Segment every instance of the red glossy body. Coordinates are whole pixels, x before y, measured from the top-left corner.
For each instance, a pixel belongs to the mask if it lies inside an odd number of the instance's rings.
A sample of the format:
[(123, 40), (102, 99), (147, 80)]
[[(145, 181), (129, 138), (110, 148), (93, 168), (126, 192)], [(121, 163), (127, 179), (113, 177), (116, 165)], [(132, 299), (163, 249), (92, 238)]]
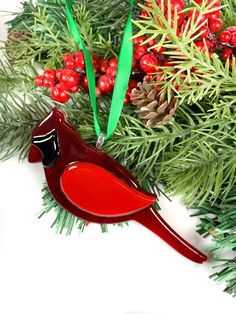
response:
[[(207, 258), (206, 256), (188, 243), (175, 232), (161, 217), (152, 206), (147, 207), (143, 209), (138, 209), (134, 212), (125, 214), (122, 210), (118, 211), (113, 216), (105, 214), (96, 214), (93, 208), (93, 213), (82, 209), (75, 205), (75, 199), (72, 203), (71, 198), (65, 195), (68, 194), (69, 183), (66, 183), (66, 191), (61, 189), (61, 181), (65, 174), (65, 170), (72, 162), (81, 162), (90, 163), (105, 169), (108, 172), (122, 181), (131, 188), (144, 195), (154, 197), (150, 194), (145, 192), (129, 171), (113, 159), (101, 151), (83, 141), (80, 136), (74, 128), (66, 122), (64, 114), (55, 107), (50, 114), (41, 122), (37, 125), (33, 132), (33, 137), (41, 136), (49, 133), (53, 130), (57, 131), (60, 150), (58, 157), (54, 165), (45, 168), (45, 174), (49, 188), (53, 196), (62, 207), (74, 215), (80, 218), (90, 222), (105, 224), (121, 222), (132, 220), (137, 221), (152, 231), (163, 239), (184, 256), (198, 263), (204, 262)], [(37, 151), (33, 145), (29, 155), (29, 162), (38, 162), (40, 155), (42, 159), (43, 152)], [(91, 191), (100, 187), (94, 185), (91, 189)], [(114, 197), (119, 197), (114, 190)], [(96, 208), (96, 204), (93, 205)]]
[(102, 216), (113, 217), (125, 215), (139, 211), (139, 210), (151, 205), (156, 199), (155, 195), (150, 195), (137, 190), (131, 187), (122, 180), (103, 167), (101, 167), (92, 163), (84, 162), (74, 162), (66, 167), (61, 177), (61, 189), (69, 200), (78, 207), (92, 214)]

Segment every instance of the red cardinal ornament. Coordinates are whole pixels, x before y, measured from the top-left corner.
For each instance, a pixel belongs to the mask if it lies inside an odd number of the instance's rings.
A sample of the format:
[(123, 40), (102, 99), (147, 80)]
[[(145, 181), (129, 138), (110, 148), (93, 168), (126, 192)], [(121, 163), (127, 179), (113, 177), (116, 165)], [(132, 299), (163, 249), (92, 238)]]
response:
[(129, 171), (116, 161), (103, 152), (83, 141), (75, 128), (71, 125), (67, 123), (64, 113), (55, 107), (36, 127), (33, 131), (32, 138), (32, 143), (28, 158), (30, 162), (37, 162), (42, 161), (44, 167), (47, 183), (52, 195), (59, 204), (66, 210), (76, 216), (86, 221), (103, 224), (116, 223), (132, 220), (136, 221), (145, 226), (159, 236), (180, 253), (194, 262), (201, 263), (207, 260), (207, 256), (202, 253), (188, 243), (175, 232), (162, 218), (152, 205), (156, 199), (156, 195), (145, 192)]

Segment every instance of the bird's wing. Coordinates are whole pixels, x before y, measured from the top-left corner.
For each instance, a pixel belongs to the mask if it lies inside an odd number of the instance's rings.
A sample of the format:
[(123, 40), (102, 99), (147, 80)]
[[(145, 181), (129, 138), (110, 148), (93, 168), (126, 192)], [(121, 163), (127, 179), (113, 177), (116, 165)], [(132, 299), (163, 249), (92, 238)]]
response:
[(60, 184), (63, 192), (68, 199), (76, 206), (90, 213), (95, 215), (112, 217), (125, 215), (133, 213), (150, 205), (156, 200), (156, 196), (148, 193), (144, 193), (131, 187), (112, 173), (102, 167), (92, 163), (84, 162), (75, 162), (66, 167), (60, 179)]

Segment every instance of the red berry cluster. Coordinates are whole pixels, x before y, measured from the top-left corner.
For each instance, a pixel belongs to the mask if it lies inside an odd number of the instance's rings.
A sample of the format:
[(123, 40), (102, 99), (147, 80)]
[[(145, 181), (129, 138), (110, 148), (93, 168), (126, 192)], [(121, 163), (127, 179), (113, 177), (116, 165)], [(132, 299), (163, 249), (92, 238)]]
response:
[[(70, 97), (70, 92), (74, 93), (78, 91), (80, 86), (82, 86), (85, 92), (88, 92), (88, 79), (86, 75), (84, 56), (82, 52), (78, 52), (73, 55), (68, 53), (64, 55), (64, 61), (65, 69), (60, 68), (56, 70), (48, 69), (44, 71), (42, 75), (38, 75), (35, 79), (35, 84), (38, 86), (43, 86), (51, 89), (51, 95), (53, 99), (59, 102), (66, 102)], [(154, 74), (158, 72), (159, 67), (163, 64), (162, 60), (163, 56), (162, 53), (166, 50), (163, 48), (159, 49), (155, 48), (150, 52), (148, 51), (150, 47), (156, 43), (152, 41), (145, 45), (142, 43), (147, 39), (141, 36), (133, 40), (134, 48), (134, 55), (132, 63), (132, 70), (131, 77), (124, 102), (124, 104), (128, 104), (130, 101), (130, 96), (133, 88), (137, 86), (138, 81), (142, 81), (145, 75), (150, 79)], [(118, 59), (114, 57), (108, 60), (93, 55), (92, 60), (96, 77), (96, 93), (97, 97), (107, 94), (113, 90), (116, 78)]]
[[(197, 8), (191, 9), (186, 15), (183, 11), (185, 5), (183, 0), (165, 0), (164, 3), (160, 0), (156, 0), (157, 4), (163, 11), (166, 18), (170, 23), (173, 28), (175, 16), (177, 16), (177, 24), (176, 35), (185, 37), (189, 30), (189, 26), (193, 21), (198, 25), (203, 24), (198, 31), (199, 37), (194, 41), (196, 46), (202, 51), (209, 51), (210, 57), (215, 51), (220, 51), (222, 58), (225, 62), (228, 58), (230, 66), (232, 66), (232, 56), (236, 56), (236, 26), (232, 26), (227, 28), (218, 35), (214, 33), (221, 31), (222, 26), (220, 6), (220, 0), (208, 0), (208, 5), (212, 4), (210, 8), (211, 13), (203, 14)], [(70, 97), (70, 93), (76, 93), (81, 85), (86, 93), (88, 90), (88, 80), (86, 73), (84, 56), (83, 52), (79, 51), (73, 55), (68, 53), (64, 54), (64, 69), (61, 68), (56, 70), (48, 69), (43, 72), (43, 75), (38, 75), (35, 79), (36, 86), (44, 86), (51, 89), (51, 95), (53, 99), (59, 102), (66, 102)], [(159, 73), (161, 66), (166, 66), (173, 65), (173, 60), (169, 58), (164, 47), (157, 48), (157, 41), (153, 39), (146, 44), (143, 42), (149, 38), (141, 36), (133, 39), (134, 48), (134, 52), (131, 77), (124, 102), (127, 105), (130, 101), (130, 96), (133, 88), (137, 86), (138, 81), (142, 81), (145, 76), (149, 80), (154, 79), (161, 82), (163, 74)], [(108, 94), (113, 90), (115, 82), (118, 63), (118, 59), (114, 57), (108, 60), (97, 56), (93, 56), (92, 60), (96, 77), (96, 93), (97, 97)], [(148, 12), (144, 10), (140, 14), (144, 18), (148, 16)], [(151, 8), (153, 4), (149, 1), (145, 0), (146, 5)], [(196, 3), (200, 3), (204, 0), (195, 0)], [(175, 87), (180, 89), (180, 86)]]
[[(185, 4), (183, 0), (165, 0), (164, 3), (159, 0), (156, 0), (156, 2), (159, 7), (164, 13), (167, 20), (170, 21), (171, 26), (174, 27), (174, 23), (175, 15), (177, 18), (177, 26), (176, 33), (179, 37), (188, 35), (189, 30), (190, 26), (189, 25), (193, 22), (199, 25), (204, 23), (198, 31), (199, 37), (195, 41), (196, 46), (202, 51), (204, 52), (208, 49), (210, 56), (218, 50), (223, 51), (221, 55), (223, 60), (225, 61), (235, 55), (236, 45), (236, 26), (232, 26), (228, 28), (221, 32), (219, 36), (215, 34), (221, 30), (223, 24), (221, 18), (221, 12), (220, 8), (221, 4), (220, 0), (208, 0), (208, 5), (211, 12), (207, 14), (203, 14), (199, 11), (197, 7), (187, 12), (187, 15), (183, 12)], [(144, 19), (148, 16), (148, 12), (145, 10), (141, 11), (141, 15)], [(146, 0), (147, 7), (152, 8), (152, 4), (150, 1)], [(203, 0), (195, 0), (196, 3), (200, 4)], [(159, 22), (161, 26), (161, 22), (157, 21)]]
[(74, 71), (70, 69), (59, 69), (55, 71), (51, 69), (48, 69), (43, 72), (43, 75), (40, 75), (36, 76), (35, 80), (35, 84), (38, 86), (43, 86), (49, 88), (51, 88), (51, 93), (52, 99), (62, 103), (66, 102), (70, 97), (70, 92), (76, 93), (79, 89), (78, 83), (79, 79), (79, 75)]
[(231, 67), (232, 65), (232, 57), (235, 56), (236, 58), (236, 26), (230, 26), (220, 33), (219, 37), (220, 45), (221, 45), (223, 49), (222, 54), (221, 56), (224, 61), (227, 61), (229, 58), (229, 63)]
[[(79, 86), (82, 86), (87, 93), (88, 91), (88, 79), (86, 75), (84, 55), (82, 52), (78, 52), (73, 55), (68, 53), (64, 54), (64, 61), (65, 69), (61, 68), (56, 70), (48, 69), (44, 71), (42, 75), (35, 76), (35, 84), (38, 86), (43, 86), (51, 89), (51, 96), (53, 100), (64, 103), (70, 98), (70, 92), (75, 93), (79, 90)], [(114, 87), (118, 63), (118, 59), (115, 57), (109, 60), (103, 59), (97, 56), (93, 56), (92, 60), (96, 77), (96, 93), (97, 97), (107, 94), (112, 91)], [(130, 100), (130, 96), (132, 89), (136, 87), (138, 82), (134, 78), (130, 80), (124, 103), (127, 104)], [(136, 65), (135, 61), (133, 63), (133, 69)]]

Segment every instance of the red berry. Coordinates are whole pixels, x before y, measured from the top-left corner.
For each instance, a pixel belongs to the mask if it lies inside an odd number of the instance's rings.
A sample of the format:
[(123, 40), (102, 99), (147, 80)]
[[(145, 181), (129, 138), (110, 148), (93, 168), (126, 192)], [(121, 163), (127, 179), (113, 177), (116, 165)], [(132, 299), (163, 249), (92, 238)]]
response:
[(219, 39), (221, 43), (226, 43), (230, 41), (232, 37), (232, 35), (230, 31), (225, 30), (221, 32), (219, 36)]
[(134, 48), (134, 54), (133, 54), (135, 59), (138, 60), (140, 60), (142, 56), (146, 54), (147, 52), (148, 51), (146, 46), (144, 45), (135, 45)]
[(209, 21), (211, 19), (220, 19), (221, 18), (221, 14), (219, 10), (215, 11), (213, 11), (213, 12), (208, 14)]
[(43, 83), (43, 87), (44, 86), (48, 88), (52, 88), (55, 84), (55, 80), (52, 78), (48, 78), (44, 77)]
[(193, 19), (194, 23), (199, 22), (196, 24), (200, 24), (207, 20), (207, 15), (205, 14), (203, 14), (199, 11), (195, 9), (194, 10), (190, 10), (187, 16), (188, 19), (191, 19), (191, 22)]
[(199, 32), (200, 34), (201, 39), (202, 38), (207, 38), (210, 33), (210, 30), (208, 26), (204, 25), (200, 28)]
[(44, 86), (43, 80), (44, 82), (44, 76), (43, 75), (39, 75), (35, 77), (34, 81), (36, 86)]
[(106, 71), (106, 73), (107, 77), (111, 78), (116, 76), (117, 70), (116, 68), (109, 66)]
[(78, 52), (74, 55), (75, 60), (75, 64), (78, 69), (83, 70), (85, 69), (85, 63), (84, 56), (83, 52), (80, 51)]
[(153, 8), (153, 6), (151, 2), (147, 1), (145, 1), (145, 5), (149, 8)]
[(179, 28), (177, 28), (176, 30), (176, 34), (180, 39), (181, 35), (181, 32)]
[(65, 84), (70, 88), (78, 84), (79, 76), (75, 71), (69, 69), (65, 69), (62, 74), (61, 77), (61, 82)]
[(211, 40), (205, 39), (206, 44), (208, 48), (209, 49), (210, 49), (214, 48), (216, 44), (215, 43), (210, 41)]
[(105, 93), (107, 93), (111, 91), (112, 90), (112, 86), (110, 82), (110, 79), (106, 76), (108, 75), (103, 75), (99, 77), (97, 85), (100, 90)]
[(236, 31), (232, 33), (232, 37), (231, 38), (230, 43), (232, 46), (236, 46)]
[(130, 102), (130, 96), (128, 95), (126, 95), (124, 101), (124, 105), (128, 105)]
[(134, 45), (139, 44), (140, 44), (145, 41), (145, 37), (144, 36), (141, 36), (137, 37), (133, 39), (133, 43)]
[(118, 64), (118, 58), (114, 57), (112, 58), (111, 58), (109, 62), (109, 66), (116, 68), (117, 68)]
[(172, 8), (176, 8), (178, 12), (179, 11), (183, 10), (184, 6), (184, 1), (182, 0), (167, 0), (165, 1), (165, 5), (167, 8), (170, 2), (171, 9)]
[(132, 62), (132, 69), (134, 69), (136, 67), (137, 63), (135, 59), (133, 59)]
[(136, 80), (132, 79), (130, 79), (129, 82), (129, 86), (133, 88), (132, 89), (137, 87), (138, 82)]
[(59, 80), (61, 80), (62, 73), (64, 72), (64, 69), (60, 68), (56, 70), (56, 78)]
[(177, 25), (180, 26), (181, 26), (185, 19), (185, 16), (183, 12), (179, 12), (177, 15)]
[(104, 59), (102, 61), (101, 59), (100, 66), (100, 71), (105, 73), (109, 65), (109, 64), (108, 60)]
[(64, 64), (67, 69), (72, 69), (73, 70), (76, 66), (75, 60), (74, 59), (72, 60), (73, 59), (69, 59), (65, 61)]
[(70, 88), (70, 91), (74, 93), (78, 92), (79, 88), (79, 85), (78, 84)]
[(71, 59), (74, 59), (73, 55), (68, 53), (67, 53), (65, 54), (64, 55), (64, 61)]
[(155, 47), (151, 49), (153, 50), (152, 51), (156, 54), (160, 54), (160, 55), (167, 50), (166, 49), (165, 47)]
[(59, 102), (63, 103), (67, 101), (70, 98), (69, 91), (68, 87), (66, 85), (59, 83), (61, 84), (57, 84), (52, 88), (51, 93), (52, 99)]
[(98, 70), (100, 63), (100, 58), (99, 57), (94, 55), (92, 58), (92, 62), (95, 69), (96, 67)]
[(197, 47), (203, 52), (207, 52), (205, 51), (208, 50), (214, 47), (214, 44), (210, 41), (207, 39), (201, 40), (203, 39), (199, 40), (198, 40), (194, 42)]
[(75, 66), (76, 65), (75, 60), (72, 54), (65, 54), (64, 57), (64, 64), (67, 69), (73, 69)]
[(96, 87), (96, 97), (98, 98), (102, 96), (102, 92), (100, 88), (98, 87)]
[(234, 51), (230, 48), (227, 47), (225, 48), (224, 49), (221, 56), (222, 58), (222, 60), (226, 61), (228, 59), (232, 56), (233, 52)]
[(208, 48), (207, 44), (205, 45), (203, 40), (198, 40), (194, 42), (198, 49), (202, 51), (203, 52), (207, 52), (205, 51), (209, 49), (206, 48)]
[(150, 48), (151, 47), (157, 44), (156, 40), (155, 39), (151, 39), (147, 44)]
[(185, 0), (171, 0), (171, 4), (173, 7), (177, 6), (176, 7), (184, 9), (185, 4), (184, 1)]
[(145, 72), (146, 73), (152, 72), (156, 72), (157, 70), (157, 66), (161, 64), (160, 63), (159, 61), (154, 55), (150, 54), (147, 54), (143, 56), (140, 61), (140, 66), (141, 70)]
[(82, 80), (81, 84), (84, 88), (88, 88), (88, 77), (86, 76), (84, 76)]
[(148, 16), (148, 12), (147, 11), (143, 9), (141, 12), (140, 16), (143, 18), (149, 17)]
[(216, 18), (210, 18), (209, 22), (209, 26), (212, 32), (217, 32), (221, 29), (223, 24), (221, 20), (222, 19)]
[(55, 80), (56, 76), (56, 74), (54, 70), (50, 69), (46, 69), (43, 74), (46, 78), (49, 78)]

